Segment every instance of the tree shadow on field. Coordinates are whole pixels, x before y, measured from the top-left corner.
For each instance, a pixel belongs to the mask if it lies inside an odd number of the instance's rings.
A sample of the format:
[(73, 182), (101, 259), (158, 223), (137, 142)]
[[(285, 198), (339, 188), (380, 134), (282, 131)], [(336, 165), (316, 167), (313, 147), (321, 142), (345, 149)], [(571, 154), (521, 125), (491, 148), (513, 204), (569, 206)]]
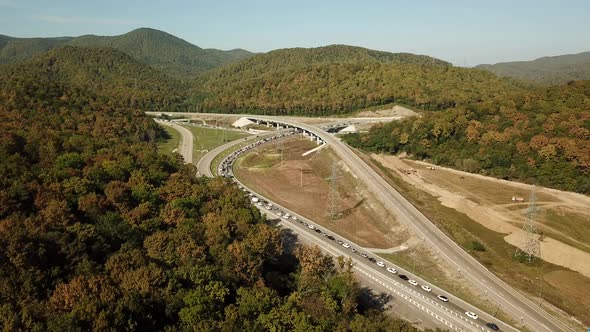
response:
[(346, 209), (341, 212), (340, 215), (341, 218), (345, 218), (349, 216), (354, 210), (355, 209), (359, 207), (364, 203), (366, 199), (364, 198), (363, 198), (354, 205), (353, 207), (349, 208)]

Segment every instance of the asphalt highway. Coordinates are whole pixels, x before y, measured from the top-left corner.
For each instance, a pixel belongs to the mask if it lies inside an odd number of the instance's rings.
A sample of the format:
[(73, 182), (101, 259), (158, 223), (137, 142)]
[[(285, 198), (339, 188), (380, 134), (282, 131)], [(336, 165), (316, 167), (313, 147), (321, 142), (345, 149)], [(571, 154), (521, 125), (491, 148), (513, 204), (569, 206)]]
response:
[(501, 310), (510, 314), (518, 321), (532, 331), (564, 331), (571, 330), (540, 307), (498, 278), (473, 258), (440, 230), (383, 179), (351, 149), (337, 138), (315, 126), (297, 122), (295, 118), (287, 118), (264, 116), (246, 116), (251, 119), (274, 121), (304, 129), (317, 135), (327, 143), (347, 165), (356, 176), (365, 182), (369, 189), (373, 191), (379, 200), (404, 223), (434, 249), (441, 258), (445, 259), (461, 273), (463, 280), (457, 282), (469, 282), (481, 288), (493, 302), (498, 304)]
[(159, 120), (155, 120), (158, 124), (170, 127), (178, 131), (181, 135), (181, 140), (179, 144), (179, 153), (183, 156), (185, 163), (193, 163), (193, 146), (194, 138), (192, 132), (186, 128), (173, 122), (168, 122)]
[(315, 134), (325, 141), (347, 165), (357, 177), (365, 182), (368, 187), (397, 218), (404, 223), (434, 249), (441, 258), (445, 259), (460, 272), (464, 279), (469, 281), (480, 288), (505, 311), (533, 331), (566, 331), (571, 330), (536, 304), (531, 301), (496, 276), (467, 253), (439, 229), (398, 192), (392, 187), (368, 165), (349, 147), (334, 136), (329, 134), (315, 126), (296, 122), (291, 118), (286, 118), (263, 116), (252, 116), (248, 118), (263, 120), (274, 121), (304, 129)]

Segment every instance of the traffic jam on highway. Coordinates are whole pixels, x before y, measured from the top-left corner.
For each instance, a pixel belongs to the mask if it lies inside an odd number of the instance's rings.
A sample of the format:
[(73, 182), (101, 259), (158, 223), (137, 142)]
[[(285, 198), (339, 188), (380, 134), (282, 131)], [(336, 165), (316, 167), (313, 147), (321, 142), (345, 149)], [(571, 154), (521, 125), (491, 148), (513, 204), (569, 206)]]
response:
[[(420, 293), (424, 296), (428, 296), (439, 301), (440, 304), (450, 305), (450, 300), (445, 294), (436, 294), (430, 285), (420, 284), (407, 273), (399, 273), (395, 267), (391, 266), (375, 257), (368, 253), (356, 248), (346, 241), (333, 234), (331, 234), (317, 226), (312, 224), (280, 207), (276, 206), (272, 203), (261, 198), (255, 193), (243, 186), (235, 179), (234, 180), (254, 205), (269, 212), (286, 221), (296, 222), (306, 227), (310, 232), (314, 232), (318, 235), (336, 243), (351, 252), (365, 259), (369, 262), (386, 271), (393, 279), (393, 275), (413, 286), (414, 290)], [(243, 147), (235, 151), (222, 160), (218, 169), (218, 174), (228, 178), (233, 178), (232, 165), (237, 158), (249, 150), (277, 139), (293, 135), (297, 131), (290, 131), (278, 135), (260, 140)], [(464, 315), (474, 321), (481, 320), (476, 313), (469, 311), (464, 311)], [(495, 331), (499, 331), (500, 329), (497, 324), (490, 322), (484, 322), (486, 327), (490, 330)], [(458, 305), (454, 303), (455, 309), (461, 309)]]
[(272, 141), (281, 138), (287, 137), (297, 133), (295, 130), (292, 130), (281, 134), (259, 140), (255, 142), (241, 148), (233, 152), (229, 155), (223, 159), (218, 168), (218, 175), (228, 178), (233, 178), (232, 166), (234, 161), (243, 153), (261, 145)]

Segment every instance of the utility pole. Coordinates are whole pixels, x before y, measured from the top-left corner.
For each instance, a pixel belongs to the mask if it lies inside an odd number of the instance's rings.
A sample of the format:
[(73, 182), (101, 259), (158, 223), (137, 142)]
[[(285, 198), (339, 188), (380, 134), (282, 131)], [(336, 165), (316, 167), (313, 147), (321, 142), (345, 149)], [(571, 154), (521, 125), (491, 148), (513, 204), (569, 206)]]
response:
[(537, 234), (535, 217), (538, 211), (536, 204), (536, 198), (535, 187), (534, 185), (529, 198), (529, 205), (527, 211), (527, 216), (524, 224), (522, 229), (525, 233), (526, 238), (523, 244), (523, 248), (518, 247), (516, 248), (515, 257), (524, 256), (529, 264), (533, 261), (535, 257), (540, 258), (540, 244), (539, 235)]
[(300, 187), (302, 190), (303, 186), (303, 169), (304, 168), (300, 167)]
[(330, 185), (328, 196), (328, 212), (330, 219), (335, 220), (341, 217), (339, 202), (340, 200), (338, 189), (337, 181), (340, 176), (338, 172), (338, 167), (336, 161), (333, 161), (332, 166), (332, 172), (331, 177), (328, 178)]

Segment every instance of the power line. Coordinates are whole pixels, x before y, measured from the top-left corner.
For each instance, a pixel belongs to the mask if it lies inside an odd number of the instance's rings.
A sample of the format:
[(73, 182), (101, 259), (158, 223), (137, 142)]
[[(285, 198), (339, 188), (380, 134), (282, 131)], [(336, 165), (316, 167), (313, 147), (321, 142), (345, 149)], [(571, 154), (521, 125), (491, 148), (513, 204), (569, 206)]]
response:
[(534, 185), (529, 198), (529, 203), (527, 211), (527, 217), (522, 229), (525, 233), (525, 239), (522, 245), (522, 249), (518, 246), (515, 253), (515, 257), (524, 257), (530, 264), (534, 259), (535, 257), (540, 258), (540, 241), (539, 234), (537, 234), (536, 223), (536, 215), (538, 211), (536, 203), (536, 198), (535, 187)]
[(338, 180), (340, 177), (338, 170), (338, 167), (336, 161), (333, 161), (332, 166), (332, 172), (331, 176), (327, 180), (329, 181), (330, 185), (328, 196), (328, 216), (333, 220), (339, 219), (342, 215), (340, 209), (340, 196), (338, 190)]

